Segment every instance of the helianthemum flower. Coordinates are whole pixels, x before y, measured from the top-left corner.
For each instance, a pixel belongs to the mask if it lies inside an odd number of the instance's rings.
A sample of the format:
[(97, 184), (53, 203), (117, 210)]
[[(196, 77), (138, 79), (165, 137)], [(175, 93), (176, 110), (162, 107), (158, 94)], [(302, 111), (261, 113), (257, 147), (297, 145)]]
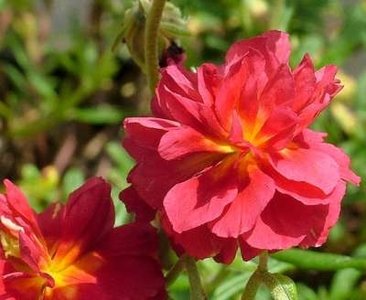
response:
[(163, 276), (155, 256), (157, 243), (155, 232), (151, 226), (136, 223), (113, 228), (115, 218), (113, 205), (110, 195), (110, 186), (100, 178), (92, 178), (70, 196), (68, 203), (64, 206), (57, 204), (40, 214), (34, 214), (21, 191), (9, 181), (5, 180), (6, 194), (0, 194), (0, 239), (1, 243), (0, 254), (0, 299), (32, 300), (39, 299), (77, 300), (86, 299), (110, 300), (125, 299), (165, 299)]
[(338, 219), (341, 199), (344, 195), (346, 180), (356, 184), (360, 180), (349, 168), (349, 159), (340, 149), (323, 141), (326, 135), (307, 128), (341, 88), (339, 82), (335, 79), (336, 67), (331, 65), (315, 71), (309, 55), (305, 55), (299, 66), (293, 70), (288, 65), (290, 48), (287, 34), (277, 31), (271, 31), (258, 37), (237, 42), (228, 50), (224, 65), (202, 64), (194, 73), (179, 66), (169, 66), (163, 71), (152, 106), (154, 117), (127, 118), (124, 123), (126, 135), (123, 145), (138, 163), (128, 176), (132, 186), (120, 195), (129, 208), (141, 218), (151, 215), (144, 205), (158, 211), (163, 226), (179, 251), (184, 251), (197, 258), (215, 256), (218, 261), (230, 262), (239, 246), (244, 258), (249, 259), (263, 250), (273, 251), (296, 246), (319, 246), (326, 240), (329, 230)]

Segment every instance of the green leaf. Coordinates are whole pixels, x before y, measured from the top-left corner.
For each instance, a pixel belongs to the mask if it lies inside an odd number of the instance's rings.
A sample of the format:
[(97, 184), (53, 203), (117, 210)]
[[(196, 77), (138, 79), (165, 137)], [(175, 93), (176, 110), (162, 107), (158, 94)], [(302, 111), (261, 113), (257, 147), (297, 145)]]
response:
[(280, 274), (274, 274), (267, 272), (262, 272), (261, 275), (262, 282), (266, 285), (270, 292), (272, 296), (275, 300), (296, 300), (298, 299), (296, 286), (294, 282), (288, 277), (284, 275)]
[(109, 142), (106, 147), (106, 150), (109, 156), (117, 166), (118, 169), (122, 176), (127, 176), (127, 174), (131, 169), (133, 167), (134, 163), (133, 159), (131, 158), (123, 147), (121, 147), (120, 143), (114, 142)]
[(124, 204), (120, 201), (118, 196), (120, 192), (120, 188), (116, 187), (113, 184), (112, 189), (112, 197), (115, 209), (115, 226), (120, 226), (120, 225), (128, 223), (129, 220), (131, 220), (131, 216), (128, 213), (126, 209)]
[(114, 124), (122, 122), (123, 117), (123, 113), (117, 108), (110, 105), (103, 104), (105, 105), (100, 105), (96, 107), (88, 108), (84, 108), (80, 109), (76, 108), (72, 111), (71, 118), (78, 121), (93, 124)]
[(330, 290), (330, 299), (337, 300), (343, 300), (350, 299), (350, 295), (362, 274), (360, 271), (353, 269), (344, 269), (339, 271), (338, 271), (335, 275), (332, 282)]
[(276, 253), (272, 255), (272, 258), (278, 259), (278, 260), (290, 263), (302, 269), (309, 269), (327, 271), (338, 270), (346, 268), (353, 268), (365, 271), (366, 267), (366, 259), (357, 258), (353, 258), (348, 256), (333, 254), (316, 252), (314, 251), (295, 249), (289, 249), (291, 250), (281, 251)]
[(319, 300), (318, 296), (314, 290), (302, 283), (297, 283), (297, 289), (299, 297), (299, 300)]
[(76, 189), (82, 185), (85, 179), (83, 172), (77, 168), (71, 168), (66, 171), (66, 172), (63, 178), (63, 182), (62, 183), (64, 195), (63, 199), (67, 199), (68, 195)]
[(226, 300), (233, 299), (235, 295), (241, 294), (250, 276), (250, 273), (244, 273), (240, 274), (240, 273), (229, 277), (226, 281), (220, 284), (216, 289), (213, 294), (213, 299), (220, 300)]

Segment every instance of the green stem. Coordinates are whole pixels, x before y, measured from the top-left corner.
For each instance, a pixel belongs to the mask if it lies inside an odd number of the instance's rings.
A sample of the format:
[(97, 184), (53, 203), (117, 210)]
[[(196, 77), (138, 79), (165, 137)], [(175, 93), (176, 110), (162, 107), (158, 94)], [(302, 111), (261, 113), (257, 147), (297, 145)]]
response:
[(170, 269), (165, 278), (166, 280), (166, 285), (169, 286), (174, 283), (177, 278), (182, 271), (184, 267), (184, 256), (181, 256), (179, 259), (171, 269)]
[(260, 272), (256, 271), (255, 271), (248, 281), (244, 291), (242, 295), (241, 300), (254, 300), (258, 289), (261, 283), (261, 276)]
[(257, 269), (250, 278), (246, 286), (241, 299), (244, 300), (253, 300), (262, 281), (262, 275), (268, 271), (268, 253), (269, 252), (265, 251), (260, 254), (259, 259), (259, 263)]
[(265, 251), (261, 253), (259, 257), (259, 263), (258, 268), (261, 272), (265, 272), (268, 271), (268, 253), (269, 252)]
[(197, 268), (195, 260), (191, 257), (187, 256), (184, 256), (183, 260), (184, 260), (185, 267), (188, 274), (191, 292), (191, 300), (206, 300), (207, 298), (203, 289), (200, 276)]
[(153, 0), (147, 19), (146, 23), (145, 34), (145, 59), (146, 73), (148, 80), (149, 86), (152, 93), (154, 93), (155, 88), (159, 78), (158, 53), (158, 33), (160, 22), (163, 12), (164, 7), (166, 0)]
[(271, 256), (280, 261), (286, 262), (294, 265), (299, 268), (304, 269), (311, 269), (325, 271), (331, 271), (338, 270), (346, 268), (354, 268), (362, 271), (366, 271), (366, 259), (362, 258), (356, 258), (348, 256), (341, 255), (328, 253), (324, 253), (307, 250), (295, 249), (288, 250), (282, 251), (276, 253)]

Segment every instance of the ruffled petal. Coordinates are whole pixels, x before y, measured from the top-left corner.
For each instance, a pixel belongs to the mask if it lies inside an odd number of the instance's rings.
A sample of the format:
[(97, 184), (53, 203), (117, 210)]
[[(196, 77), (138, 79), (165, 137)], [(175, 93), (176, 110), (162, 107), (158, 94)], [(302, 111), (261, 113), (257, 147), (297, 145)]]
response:
[(339, 169), (338, 165), (331, 156), (321, 151), (310, 149), (299, 148), (294, 150), (288, 149), (282, 151), (281, 156), (273, 156), (270, 158), (270, 162), (276, 171), (286, 178), (294, 181), (307, 183), (322, 190), (325, 194), (329, 194), (335, 187), (340, 179)]
[(336, 67), (332, 65), (328, 65), (319, 70), (315, 72), (316, 84), (310, 99), (309, 99), (304, 107), (300, 110), (297, 111), (301, 120), (299, 126), (299, 130), (300, 130), (310, 125), (313, 121), (329, 104), (332, 99), (342, 88), (338, 80), (335, 79), (335, 75), (337, 71)]
[(179, 123), (162, 119), (154, 118), (128, 118), (124, 120), (124, 127), (126, 134), (126, 136), (122, 144), (132, 157), (139, 161), (149, 155), (149, 151), (155, 151), (158, 147), (161, 137), (167, 132), (172, 129), (179, 127)]
[(263, 212), (261, 216), (257, 221), (252, 232), (245, 239), (248, 244), (252, 247), (259, 249), (273, 250), (284, 249), (299, 245), (303, 241), (306, 236), (311, 235), (313, 231), (324, 227), (325, 222), (328, 212), (328, 205), (316, 205), (312, 206), (303, 204), (286, 195), (276, 193), (276, 195)]
[[(162, 78), (159, 83), (156, 92), (156, 96), (153, 105), (154, 110), (163, 110), (165, 111), (164, 115), (168, 115), (170, 119), (175, 120), (184, 125), (190, 126), (199, 132), (218, 137), (219, 136), (223, 136), (225, 132), (215, 116), (212, 112), (212, 105), (209, 101), (203, 100), (197, 89), (197, 73), (185, 71), (181, 68), (176, 66), (169, 66), (165, 71)], [(188, 88), (186, 81), (188, 77), (193, 81), (191, 87)], [(186, 79), (181, 83), (182, 78)], [(194, 89), (190, 88), (194, 85)]]
[(249, 171), (249, 182), (238, 194), (236, 198), (228, 207), (225, 211), (222, 216), (219, 217), (212, 227), (212, 232), (218, 236), (223, 237), (232, 237), (236, 238), (240, 235), (252, 229), (257, 219), (273, 196), (275, 191), (275, 186), (273, 180), (259, 169), (256, 169)]
[(218, 87), (222, 80), (222, 76), (219, 71), (217, 66), (213, 64), (206, 63), (202, 65), (197, 69), (197, 78), (198, 82), (197, 87), (203, 102), (205, 104), (209, 106), (213, 106), (215, 101), (215, 96), (217, 92)]
[(242, 56), (246, 54), (249, 48), (253, 48), (259, 51), (266, 59), (270, 65), (271, 68), (275, 68), (279, 65), (277, 64), (288, 63), (290, 52), (290, 46), (288, 34), (278, 31), (273, 30), (265, 33), (260, 36), (240, 41), (233, 44), (228, 51), (226, 57), (226, 61), (230, 61)]
[(161, 157), (166, 160), (181, 159), (181, 158), (196, 152), (206, 152), (219, 153), (232, 152), (233, 150), (228, 146), (220, 145), (211, 140), (189, 127), (180, 127), (171, 130), (164, 134), (161, 139), (159, 144), (158, 151)]
[(316, 80), (314, 67), (310, 55), (306, 54), (299, 65), (294, 71), (294, 79), (295, 83), (296, 95), (292, 102), (292, 107), (295, 112), (301, 112), (309, 103), (312, 99), (313, 94), (316, 86)]
[(339, 217), (341, 206), (341, 201), (344, 195), (346, 190), (346, 186), (345, 182), (340, 182), (335, 189), (332, 194), (328, 196), (329, 200), (328, 211), (323, 227), (319, 222), (318, 224), (320, 225), (312, 230), (311, 234), (307, 235), (305, 239), (299, 244), (303, 247), (307, 247), (314, 246), (318, 247), (325, 243), (329, 233), (330, 229), (334, 226), (337, 221)]
[(318, 150), (323, 152), (331, 156), (337, 163), (339, 165), (340, 175), (343, 180), (348, 181), (356, 185), (359, 185), (361, 178), (354, 173), (350, 168), (350, 158), (345, 154), (343, 150), (333, 145), (328, 143), (324, 143), (322, 137), (326, 136), (308, 129), (303, 131), (301, 135), (298, 138), (298, 142), (301, 143), (309, 148)]
[(224, 169), (229, 167), (223, 163), (204, 172), (201, 175), (193, 177), (183, 182), (177, 184), (169, 190), (164, 200), (164, 209), (175, 231), (179, 233), (189, 230), (213, 220), (221, 215), (225, 206), (233, 201), (237, 195), (238, 191), (238, 186), (237, 179)]
[(216, 261), (228, 264), (231, 263), (235, 256), (237, 249), (237, 243), (235, 239), (221, 238), (214, 235), (210, 229), (205, 225), (200, 226), (190, 230), (180, 233), (175, 232), (172, 228), (172, 226), (166, 216), (167, 215), (162, 214), (161, 218), (164, 229), (171, 240), (174, 248), (178, 253), (180, 255), (185, 253), (197, 259), (203, 259), (209, 257), (214, 257)]
[(223, 154), (211, 153), (195, 153), (190, 155), (183, 159), (179, 160), (167, 161), (161, 158), (157, 152), (149, 151), (150, 155), (138, 163), (135, 168), (131, 171), (128, 177), (128, 181), (131, 182), (142, 199), (148, 203), (148, 205), (155, 209), (163, 207), (163, 200), (166, 194), (176, 183), (184, 181), (190, 178), (200, 172), (216, 164), (223, 158)]

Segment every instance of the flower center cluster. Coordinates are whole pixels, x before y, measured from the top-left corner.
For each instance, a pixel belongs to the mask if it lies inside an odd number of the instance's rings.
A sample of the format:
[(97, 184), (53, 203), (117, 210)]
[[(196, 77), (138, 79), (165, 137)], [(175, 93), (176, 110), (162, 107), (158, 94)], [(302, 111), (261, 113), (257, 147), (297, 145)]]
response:
[(0, 224), (3, 229), (4, 230), (0, 229), (0, 243), (2, 248), (4, 252), (5, 257), (8, 258), (9, 256), (18, 257), (20, 256), (20, 249), (19, 240), (16, 236), (21, 232), (24, 232), (24, 228), (23, 228), (4, 216), (0, 216)]

